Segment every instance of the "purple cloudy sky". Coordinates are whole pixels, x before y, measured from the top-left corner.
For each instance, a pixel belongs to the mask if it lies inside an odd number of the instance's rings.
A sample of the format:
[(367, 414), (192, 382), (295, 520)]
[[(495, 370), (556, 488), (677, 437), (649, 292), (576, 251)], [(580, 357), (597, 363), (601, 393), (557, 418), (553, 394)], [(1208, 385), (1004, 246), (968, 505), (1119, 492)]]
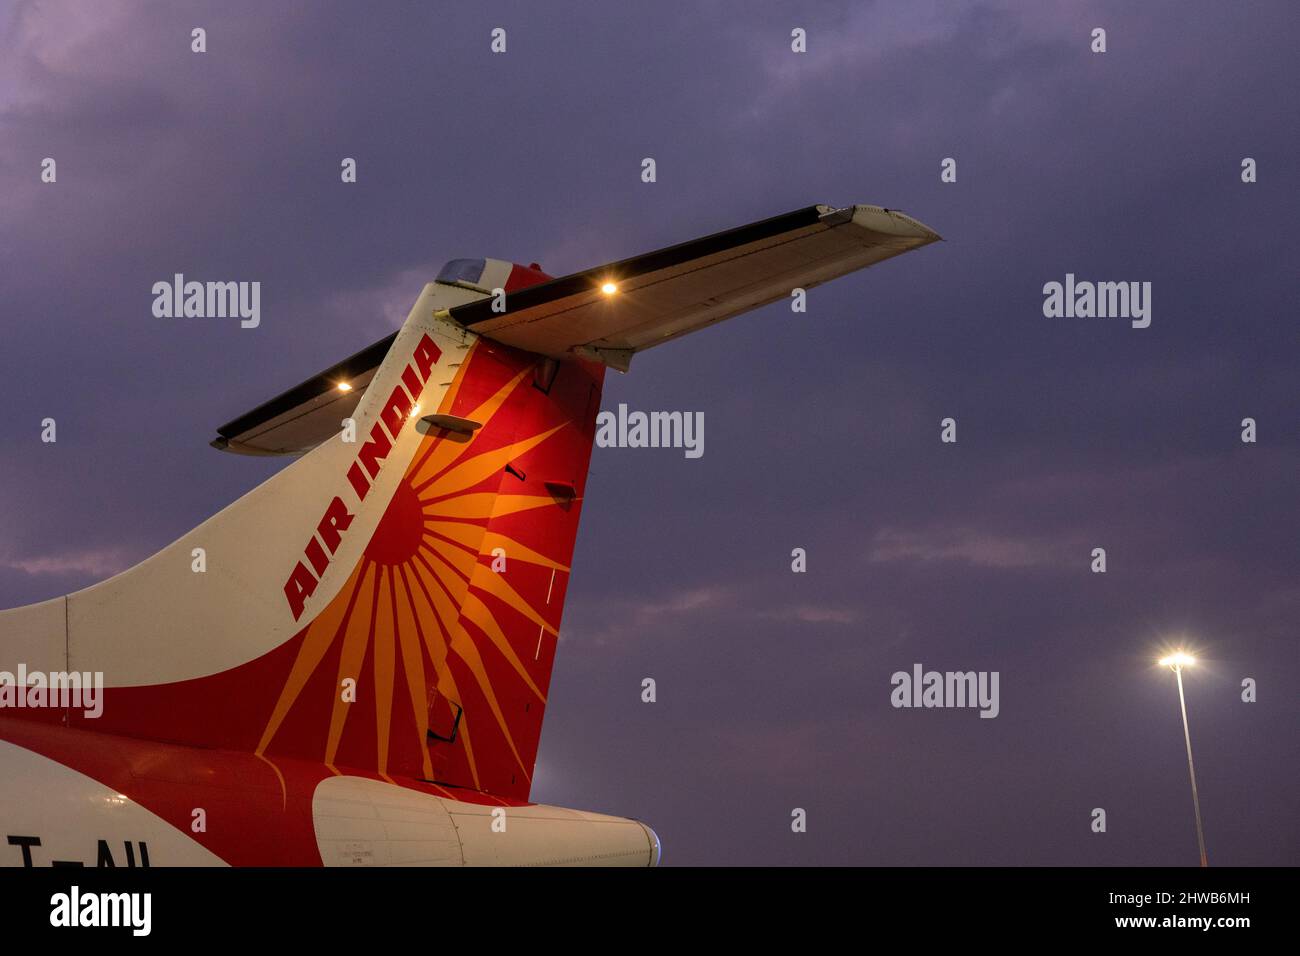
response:
[[(1150, 665), (1162, 642), (1186, 633), (1206, 659), (1186, 688), (1211, 862), (1298, 864), (1300, 548), (1297, 301), (1297, 22), (1293, 3), (661, 3), (608, 6), (524, 3), (0, 3), (0, 366), (10, 405), (0, 421), (0, 607), (41, 600), (89, 584), (154, 552), (281, 466), (208, 449), (215, 425), (394, 329), (443, 260), (487, 254), (565, 273), (814, 203), (871, 202), (908, 211), (948, 241), (813, 291), (806, 316), (781, 303), (638, 357), (631, 375), (610, 377), (604, 406), (704, 411), (707, 451), (696, 461), (670, 450), (597, 449), (533, 798), (640, 817), (661, 833), (667, 864), (1195, 864), (1196, 848), (1173, 676)], [(262, 325), (152, 317), (150, 285), (173, 274), (262, 282)], [(889, 676), (912, 666), (1000, 671), (1002, 713), (891, 709)], [(1065, 276), (1153, 282), (1152, 327), (1136, 331), (1123, 319), (1044, 319), (1041, 287)], [(358, 158), (359, 184), (339, 183), (341, 157)], [(58, 444), (39, 443), (40, 420), (58, 419)], [(958, 419), (958, 444), (938, 442), (943, 417)], [(790, 573), (791, 548), (808, 549), (808, 574)], [(1108, 573), (1089, 573), (1091, 548), (1107, 548)], [(38, 182), (44, 156), (58, 160), (58, 184)], [(508, 29), (508, 54), (488, 52), (495, 26)], [(209, 53), (190, 53), (192, 27), (206, 27)], [(1107, 28), (1109, 53), (1088, 51), (1094, 26)], [(791, 28), (808, 30), (808, 53), (789, 52)], [(940, 160), (958, 159), (958, 183), (940, 183)], [(808, 833), (790, 833), (791, 808), (808, 810)], [(1091, 808), (1107, 809), (1108, 833), (1090, 833)], [(644, 676), (658, 680), (658, 704), (639, 701)], [(639, 182), (644, 156), (657, 158), (658, 183)], [(1245, 416), (1258, 420), (1258, 444), (1238, 439)], [(1239, 181), (1245, 156), (1258, 160), (1259, 182)], [(1258, 703), (1240, 702), (1242, 678), (1258, 681)]]

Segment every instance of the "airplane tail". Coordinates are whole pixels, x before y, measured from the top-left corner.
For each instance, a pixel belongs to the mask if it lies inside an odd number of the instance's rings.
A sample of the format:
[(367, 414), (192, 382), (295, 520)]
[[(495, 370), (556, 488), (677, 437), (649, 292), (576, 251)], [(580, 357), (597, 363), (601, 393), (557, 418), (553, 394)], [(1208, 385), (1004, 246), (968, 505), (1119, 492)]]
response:
[(453, 260), (421, 294), (401, 330), (222, 427), (215, 447), (244, 454), (306, 454), (154, 557), (112, 579), (59, 599), (0, 613), (0, 671), (103, 677), (102, 712), (72, 705), (42, 712), (70, 726), (204, 747), (308, 759), (335, 769), (410, 776), (520, 801), (528, 798), (607, 365), (625, 371), (636, 353), (938, 240), (937, 233), (895, 209), (816, 205), (555, 280), (530, 267), (493, 260)]
[(429, 285), (373, 373), (347, 424), (315, 449), (157, 555), (110, 580), (55, 601), (0, 613), (0, 667), (23, 662), (27, 671), (102, 673), (106, 686), (99, 716), (69, 707), (62, 717), (70, 726), (194, 745), (314, 759), (332, 767), (410, 776), (526, 800), (533, 772), (600, 400), (604, 367), (577, 359), (559, 363), (473, 336), (438, 312), (440, 287)]

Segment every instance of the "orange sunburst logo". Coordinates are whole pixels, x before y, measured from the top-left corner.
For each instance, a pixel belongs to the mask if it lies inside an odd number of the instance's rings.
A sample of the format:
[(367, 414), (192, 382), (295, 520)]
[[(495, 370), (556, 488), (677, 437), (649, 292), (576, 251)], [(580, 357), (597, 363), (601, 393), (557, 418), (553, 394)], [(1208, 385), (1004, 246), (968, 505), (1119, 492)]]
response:
[[(514, 612), (536, 625), (539, 651), (543, 634), (558, 635), (554, 625), (488, 564), (497, 548), (517, 561), (561, 574), (570, 568), (490, 526), (495, 518), (557, 505), (553, 495), (504, 494), (499, 486), (506, 468), (564, 428), (567, 421), (519, 440), (492, 446), (493, 421), (530, 372), (526, 367), (466, 415), (483, 426), (470, 437), (436, 429), (425, 436), (389, 503), (362, 558), (343, 587), (305, 631), (255, 753), (264, 755), (289, 717), (322, 684), (311, 680), (333, 659), (338, 659), (322, 759), (333, 771), (345, 727), (356, 708), (374, 707), (374, 769), (386, 776), (394, 734), (416, 734), (426, 780), (435, 776), (426, 739), (436, 704), (457, 706), (456, 740), (462, 744), (473, 786), (480, 787), (474, 752), (475, 733), (483, 733), (483, 714), (461, 717), (459, 703), (471, 688), (482, 701), (527, 781), (532, 773), (516, 742), (478, 641), (487, 641), (543, 707), (546, 699), (509, 637), (502, 617)], [(470, 352), (440, 406), (449, 411), (475, 356)], [(350, 700), (344, 690), (349, 679), (357, 689), (369, 654), (368, 692)], [(482, 638), (473, 637), (467, 621)]]

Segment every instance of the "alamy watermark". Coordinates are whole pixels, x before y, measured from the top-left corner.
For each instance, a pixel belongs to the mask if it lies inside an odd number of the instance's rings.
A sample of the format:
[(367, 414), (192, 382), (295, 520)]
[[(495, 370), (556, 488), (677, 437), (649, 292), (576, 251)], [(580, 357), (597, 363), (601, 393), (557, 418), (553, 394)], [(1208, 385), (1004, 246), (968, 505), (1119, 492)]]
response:
[(83, 892), (74, 884), (67, 893), (57, 893), (51, 896), (50, 926), (58, 928), (93, 927), (114, 927), (129, 928), (136, 937), (149, 936), (151, 931), (151, 892)]
[(152, 311), (156, 318), (241, 318), (241, 328), (257, 328), (260, 324), (260, 281), (248, 281), (186, 281), (183, 274), (177, 272), (171, 282), (164, 281), (154, 282), (151, 292), (155, 295)]
[(643, 448), (682, 448), (686, 458), (695, 459), (701, 457), (704, 451), (704, 412), (658, 411), (649, 412), (637, 411), (629, 412), (627, 404), (619, 403), (617, 412), (603, 411), (598, 414), (595, 443), (598, 447)]
[(1000, 712), (999, 695), (999, 672), (978, 671), (954, 672), (923, 671), (923, 664), (915, 663), (911, 672), (897, 671), (891, 677), (891, 684), (895, 686), (891, 694), (891, 705), (896, 708), (952, 708), (979, 707), (981, 718), (996, 718)]
[(1151, 281), (1078, 281), (1073, 273), (1066, 273), (1065, 282), (1050, 281), (1043, 286), (1044, 301), (1042, 309), (1044, 317), (1091, 318), (1129, 318), (1133, 328), (1148, 328), (1151, 322), (1151, 305), (1152, 285)]
[(17, 673), (0, 670), (0, 708), (27, 709), (56, 708), (81, 709), (87, 719), (97, 719), (102, 715), (104, 678), (103, 672), (56, 672), (28, 671), (25, 664), (19, 664)]

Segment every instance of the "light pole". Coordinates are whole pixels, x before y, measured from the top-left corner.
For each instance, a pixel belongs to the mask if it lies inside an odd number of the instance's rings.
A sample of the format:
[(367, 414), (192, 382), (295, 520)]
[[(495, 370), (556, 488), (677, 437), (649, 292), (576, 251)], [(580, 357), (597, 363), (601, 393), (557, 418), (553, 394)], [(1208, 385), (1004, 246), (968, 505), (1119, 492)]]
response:
[(1195, 658), (1180, 651), (1159, 660), (1159, 665), (1168, 666), (1176, 675), (1179, 694), (1180, 708), (1183, 723), (1195, 817), (1197, 837), (1200, 856), (1200, 867), (1207, 867), (1208, 863), (1202, 826), (1199, 799), (1194, 769), (1182, 679), (1182, 668), (1195, 664)]

